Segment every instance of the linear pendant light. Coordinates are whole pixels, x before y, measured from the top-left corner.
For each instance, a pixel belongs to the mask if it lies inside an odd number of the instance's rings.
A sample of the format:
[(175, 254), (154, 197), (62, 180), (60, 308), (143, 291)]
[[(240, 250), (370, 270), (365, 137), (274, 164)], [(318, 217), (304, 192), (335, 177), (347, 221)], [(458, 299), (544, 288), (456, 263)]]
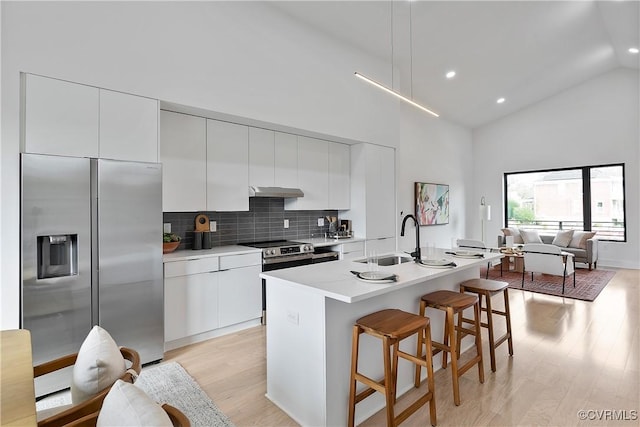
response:
[(355, 76), (392, 95), (420, 109), (436, 117), (440, 116), (436, 113), (404, 96), (381, 84), (355, 71)]

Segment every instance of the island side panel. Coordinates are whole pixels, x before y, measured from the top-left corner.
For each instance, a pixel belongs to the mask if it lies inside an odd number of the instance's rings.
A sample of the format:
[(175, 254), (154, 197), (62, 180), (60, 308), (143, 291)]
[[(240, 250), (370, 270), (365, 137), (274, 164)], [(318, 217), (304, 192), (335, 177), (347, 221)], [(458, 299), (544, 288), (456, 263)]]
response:
[(267, 298), (267, 331), (266, 344), (267, 366), (267, 397), (298, 423), (305, 426), (327, 426), (326, 411), (325, 326), (325, 297), (280, 279), (266, 278)]
[[(326, 426), (342, 426), (347, 425), (352, 326), (358, 318), (381, 309), (395, 308), (418, 314), (420, 297), (429, 292), (445, 289), (459, 291), (459, 283), (465, 280), (479, 277), (479, 267), (452, 271), (449, 275), (433, 279), (383, 295), (375, 297), (356, 303), (350, 304), (330, 299), (326, 301), (326, 419)], [(359, 371), (374, 379), (381, 379), (383, 374), (382, 345), (381, 340), (362, 334), (360, 344)], [(384, 407), (385, 403), (382, 394), (377, 393), (356, 405), (356, 424), (361, 423)], [(413, 388), (413, 365), (401, 359), (399, 363), (398, 378), (398, 396)], [(427, 315), (430, 319), (433, 338), (442, 342), (444, 324), (444, 312), (437, 310), (427, 309)], [(416, 348), (416, 339), (404, 339), (400, 347), (405, 351), (414, 353)], [(473, 345), (473, 337), (466, 337), (461, 344), (464, 351)], [(438, 388), (436, 384), (436, 392), (448, 396), (453, 392), (448, 388)], [(434, 357), (434, 370), (441, 369), (441, 355)], [(427, 376), (423, 369), (423, 379)], [(469, 310), (466, 316), (472, 316)], [(361, 390), (363, 384), (358, 384)]]

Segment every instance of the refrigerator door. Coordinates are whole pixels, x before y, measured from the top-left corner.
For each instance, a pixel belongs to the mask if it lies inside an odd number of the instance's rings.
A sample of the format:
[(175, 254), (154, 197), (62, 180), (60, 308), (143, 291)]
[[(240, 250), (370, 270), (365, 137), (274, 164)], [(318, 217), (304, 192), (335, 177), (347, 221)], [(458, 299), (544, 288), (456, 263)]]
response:
[(108, 331), (119, 345), (133, 348), (140, 353), (142, 364), (162, 359), (164, 347), (163, 312), (162, 219), (162, 189), (160, 164), (127, 162), (101, 159), (97, 161), (98, 288), (99, 324)]
[[(34, 364), (39, 364), (77, 351), (91, 328), (91, 246), (90, 159), (26, 154), (22, 154), (21, 161), (22, 272), (21, 307), (21, 327), (31, 331)], [(51, 374), (35, 380), (36, 394), (40, 396), (70, 386), (70, 369), (58, 374)]]

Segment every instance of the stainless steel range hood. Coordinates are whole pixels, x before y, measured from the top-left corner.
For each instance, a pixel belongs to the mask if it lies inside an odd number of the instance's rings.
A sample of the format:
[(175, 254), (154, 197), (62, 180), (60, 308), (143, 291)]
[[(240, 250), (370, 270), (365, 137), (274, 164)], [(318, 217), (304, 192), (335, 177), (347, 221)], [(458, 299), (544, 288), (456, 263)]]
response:
[(304, 197), (304, 194), (302, 190), (297, 188), (271, 187), (263, 187), (249, 186), (249, 197), (268, 197), (291, 198), (295, 198)]

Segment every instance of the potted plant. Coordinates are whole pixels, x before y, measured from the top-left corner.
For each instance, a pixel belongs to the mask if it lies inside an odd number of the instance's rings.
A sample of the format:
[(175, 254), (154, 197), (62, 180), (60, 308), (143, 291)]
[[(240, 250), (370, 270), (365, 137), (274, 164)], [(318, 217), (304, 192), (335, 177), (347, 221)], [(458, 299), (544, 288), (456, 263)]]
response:
[(181, 238), (177, 234), (171, 233), (163, 233), (163, 253), (169, 253), (175, 251), (178, 247), (180, 243)]

